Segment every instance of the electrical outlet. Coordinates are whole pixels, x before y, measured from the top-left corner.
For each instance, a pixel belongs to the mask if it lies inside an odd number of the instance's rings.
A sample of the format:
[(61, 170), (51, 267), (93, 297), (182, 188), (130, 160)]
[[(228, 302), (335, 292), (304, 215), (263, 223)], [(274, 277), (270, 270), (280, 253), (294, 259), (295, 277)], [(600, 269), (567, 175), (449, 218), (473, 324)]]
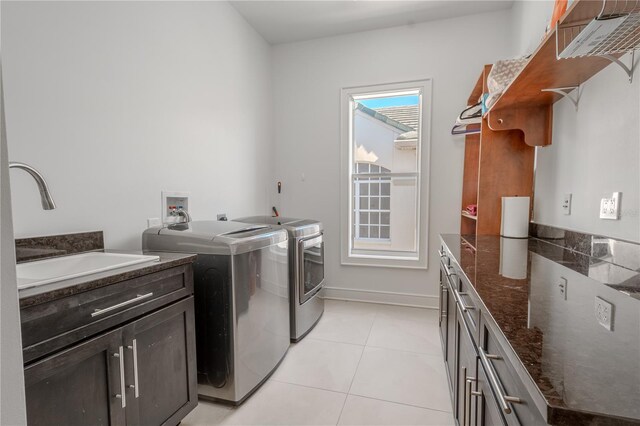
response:
[(564, 195), (562, 202), (562, 210), (564, 215), (570, 215), (571, 213), (571, 205), (572, 195), (573, 194), (569, 193)]
[(562, 277), (561, 276), (558, 285), (561, 296), (564, 300), (567, 300), (567, 286), (568, 282), (566, 278)]
[(600, 213), (599, 215), (600, 219), (613, 220), (618, 220), (619, 218), (621, 200), (622, 192), (614, 192), (611, 198), (605, 198), (601, 199), (600, 208)]
[(595, 302), (595, 314), (596, 318), (601, 325), (608, 330), (611, 331), (613, 330), (613, 318), (614, 314), (613, 310), (615, 306), (596, 295)]

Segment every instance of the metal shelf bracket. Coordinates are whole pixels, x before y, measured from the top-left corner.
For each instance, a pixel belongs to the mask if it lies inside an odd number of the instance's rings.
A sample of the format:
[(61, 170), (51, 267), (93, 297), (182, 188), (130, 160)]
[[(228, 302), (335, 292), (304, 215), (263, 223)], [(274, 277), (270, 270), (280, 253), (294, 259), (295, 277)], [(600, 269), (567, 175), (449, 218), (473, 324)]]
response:
[[(557, 88), (541, 89), (542, 92), (551, 92), (556, 93), (570, 100), (574, 105), (577, 112), (580, 98), (580, 86), (572, 86), (570, 87), (563, 87)], [(575, 92), (575, 96), (571, 95)]]
[(604, 54), (599, 56), (606, 59), (620, 66), (629, 77), (629, 82), (632, 83), (634, 70), (635, 70), (635, 50), (632, 50), (631, 55), (631, 68), (625, 64), (619, 59), (611, 55)]

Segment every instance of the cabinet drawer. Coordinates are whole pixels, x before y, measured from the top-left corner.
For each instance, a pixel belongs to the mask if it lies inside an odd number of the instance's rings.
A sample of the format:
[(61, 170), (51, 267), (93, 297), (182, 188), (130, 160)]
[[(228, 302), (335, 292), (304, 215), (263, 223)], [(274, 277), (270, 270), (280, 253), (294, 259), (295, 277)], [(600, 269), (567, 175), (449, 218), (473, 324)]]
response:
[(23, 354), (25, 363), (86, 338), (131, 319), (156, 309), (193, 293), (192, 265), (183, 265), (136, 278), (20, 310), (23, 345)]
[(496, 401), (507, 424), (512, 425), (537, 425), (546, 424), (530, 395), (501, 347), (488, 327), (483, 323), (482, 328), (482, 343), (478, 349), (480, 360), (489, 382), (496, 396)]

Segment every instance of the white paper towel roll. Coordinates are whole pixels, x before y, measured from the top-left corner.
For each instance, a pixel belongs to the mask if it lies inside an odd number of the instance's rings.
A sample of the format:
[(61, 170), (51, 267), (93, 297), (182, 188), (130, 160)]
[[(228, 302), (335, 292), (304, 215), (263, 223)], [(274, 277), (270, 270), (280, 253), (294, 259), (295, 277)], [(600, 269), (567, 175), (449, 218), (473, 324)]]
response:
[(528, 238), (529, 224), (530, 197), (502, 197), (502, 207), (501, 230), (500, 236), (514, 238)]
[(515, 279), (527, 279), (528, 246), (528, 239), (517, 239), (500, 237), (500, 268), (499, 273), (506, 278)]

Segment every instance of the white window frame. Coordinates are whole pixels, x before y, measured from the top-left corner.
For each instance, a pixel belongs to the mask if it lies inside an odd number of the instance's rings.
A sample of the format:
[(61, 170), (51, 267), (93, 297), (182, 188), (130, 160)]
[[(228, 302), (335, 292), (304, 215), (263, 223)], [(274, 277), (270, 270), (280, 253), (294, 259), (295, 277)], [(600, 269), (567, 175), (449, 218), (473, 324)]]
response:
[[(432, 102), (432, 78), (422, 80), (343, 88), (340, 95), (341, 169), (341, 185), (340, 189), (341, 199), (341, 265), (418, 269), (427, 269), (428, 245), (429, 177), (431, 120)], [(420, 98), (419, 125), (419, 138), (417, 172), (418, 176), (417, 187), (417, 215), (416, 252), (385, 252), (371, 253), (353, 252), (351, 233), (353, 226), (353, 190), (352, 179), (353, 153), (351, 137), (354, 110), (352, 106), (354, 96), (361, 98), (370, 95), (374, 97), (383, 93), (396, 94), (418, 89)]]

